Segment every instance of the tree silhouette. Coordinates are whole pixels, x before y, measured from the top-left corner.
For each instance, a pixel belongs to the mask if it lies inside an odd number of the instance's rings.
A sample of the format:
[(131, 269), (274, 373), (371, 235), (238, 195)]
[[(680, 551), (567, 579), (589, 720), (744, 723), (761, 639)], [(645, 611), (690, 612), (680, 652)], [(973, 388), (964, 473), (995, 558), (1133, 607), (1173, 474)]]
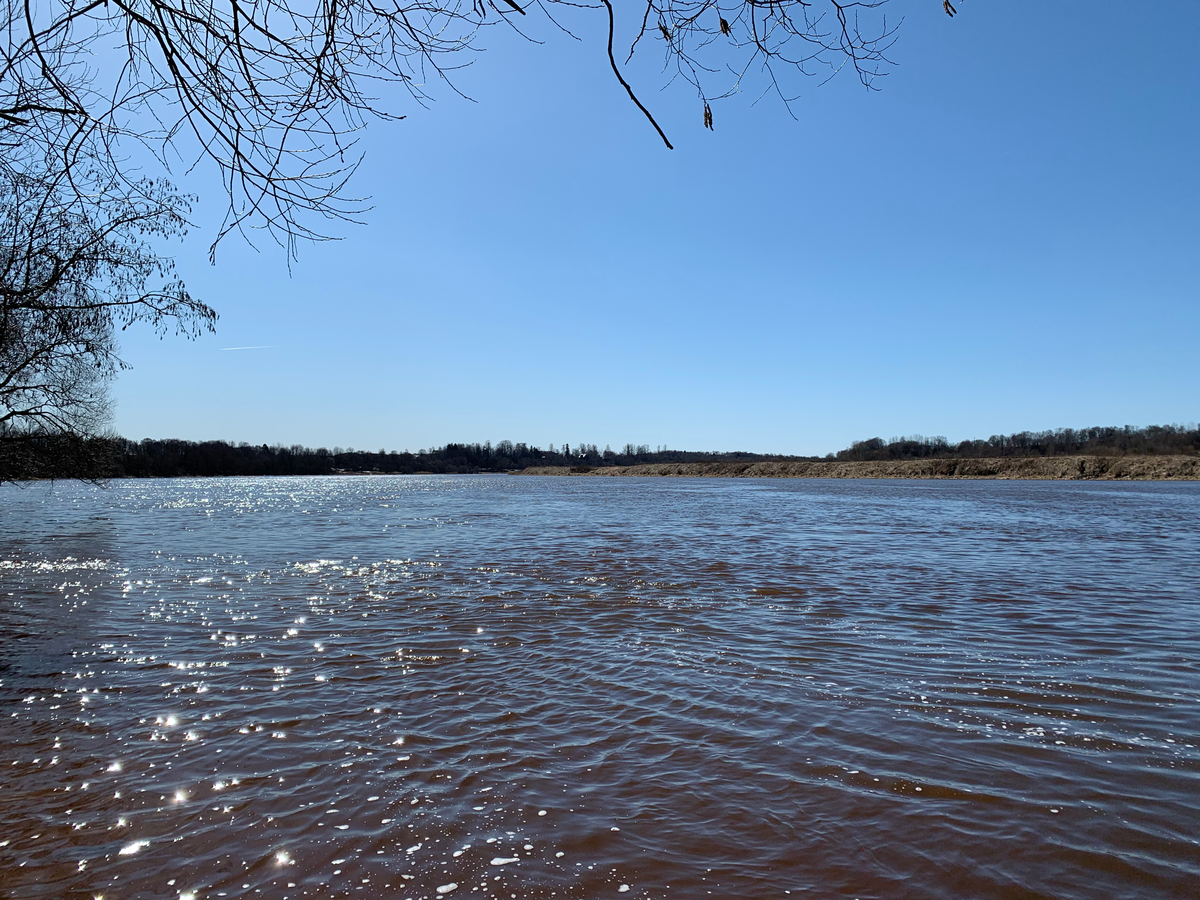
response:
[(391, 0), (77, 0), (0, 0), (7, 44), (0, 66), (0, 145), (39, 144), (69, 168), (78, 165), (77, 151), (109, 153), (116, 169), (120, 153), (148, 149), (168, 168), (182, 157), (210, 160), (221, 171), (229, 207), (212, 247), (231, 232), (260, 228), (295, 252), (297, 240), (326, 238), (321, 220), (355, 219), (366, 207), (347, 185), (359, 161), (354, 144), (370, 120), (403, 118), (402, 110), (383, 107), (373, 93), (380, 81), (400, 85), (417, 105), (433, 99), (428, 84), (455, 85), (455, 77), (487, 27), (524, 28), (536, 17), (554, 26), (588, 28), (607, 43), (609, 64), (617, 80), (670, 148), (671, 142), (621, 71), (636, 52), (658, 45), (668, 78), (694, 90), (703, 125), (713, 128), (712, 103), (748, 88), (775, 93), (790, 109), (796, 77), (826, 79), (847, 68), (869, 89), (886, 70), (895, 30), (885, 18), (885, 0), (649, 0), (615, 9), (612, 1), (536, 0)]
[(15, 439), (54, 434), (97, 435), (107, 422), (107, 383), (122, 364), (117, 352), (116, 331), (137, 321), (146, 322), (162, 332), (173, 330), (192, 336), (214, 324), (215, 312), (192, 297), (172, 274), (172, 263), (155, 252), (152, 243), (182, 231), (189, 202), (163, 183), (151, 180), (130, 181), (101, 167), (104, 160), (81, 160), (73, 169), (39, 170), (28, 157), (17, 167), (9, 156), (0, 161), (0, 437)]

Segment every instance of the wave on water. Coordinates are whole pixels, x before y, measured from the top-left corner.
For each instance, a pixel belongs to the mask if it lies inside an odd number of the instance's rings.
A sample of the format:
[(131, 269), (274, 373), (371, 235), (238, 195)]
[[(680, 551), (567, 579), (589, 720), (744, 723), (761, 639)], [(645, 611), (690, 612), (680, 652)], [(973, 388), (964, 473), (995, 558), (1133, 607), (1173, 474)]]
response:
[(1185, 484), (732, 481), (405, 476), (372, 478), (166, 480), (0, 489), (0, 771), (0, 895), (17, 898), (120, 897), (648, 898), (879, 897), (1200, 897), (1200, 668), (1200, 486)]

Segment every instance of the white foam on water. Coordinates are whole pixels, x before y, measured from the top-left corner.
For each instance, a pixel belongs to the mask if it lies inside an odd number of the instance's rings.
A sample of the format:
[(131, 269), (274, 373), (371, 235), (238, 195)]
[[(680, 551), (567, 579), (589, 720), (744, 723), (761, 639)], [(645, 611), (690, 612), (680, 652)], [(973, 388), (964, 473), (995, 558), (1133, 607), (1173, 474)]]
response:
[(458, 888), (458, 883), (451, 882), (437, 887), (436, 890), (438, 894), (446, 894)]
[(509, 858), (501, 857), (494, 857), (490, 862), (491, 865), (496, 866), (501, 866), (516, 862), (519, 862), (519, 857), (513, 857)]

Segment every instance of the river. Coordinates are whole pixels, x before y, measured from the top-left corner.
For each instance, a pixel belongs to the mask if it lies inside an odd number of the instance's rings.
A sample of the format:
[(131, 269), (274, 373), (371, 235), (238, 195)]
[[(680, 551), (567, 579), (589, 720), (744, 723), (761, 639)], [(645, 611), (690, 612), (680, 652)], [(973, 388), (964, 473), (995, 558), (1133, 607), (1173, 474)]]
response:
[(1200, 884), (1200, 483), (961, 482), (398, 476), (155, 480), (0, 486), (0, 896), (16, 898), (595, 898), (1197, 898)]

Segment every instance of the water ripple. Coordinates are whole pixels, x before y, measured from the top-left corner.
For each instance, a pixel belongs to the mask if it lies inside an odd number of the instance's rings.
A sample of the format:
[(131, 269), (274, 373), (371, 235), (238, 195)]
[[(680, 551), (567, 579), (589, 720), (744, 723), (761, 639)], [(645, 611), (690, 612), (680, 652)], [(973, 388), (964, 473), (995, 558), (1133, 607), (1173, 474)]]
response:
[(1081, 897), (1200, 896), (1200, 490), (1191, 484), (921, 483), (407, 477), (183, 480), (0, 488), (0, 771), (0, 889), (6, 897), (545, 897)]

